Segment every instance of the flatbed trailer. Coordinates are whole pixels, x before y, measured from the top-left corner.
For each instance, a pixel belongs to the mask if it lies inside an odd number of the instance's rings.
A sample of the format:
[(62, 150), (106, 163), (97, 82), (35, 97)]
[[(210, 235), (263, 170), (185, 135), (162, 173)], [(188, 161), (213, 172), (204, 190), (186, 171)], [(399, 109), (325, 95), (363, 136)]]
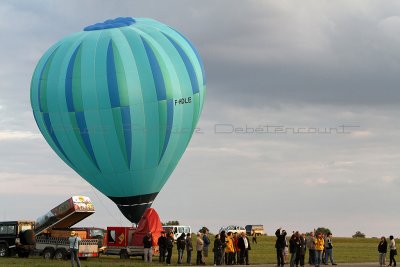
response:
[[(68, 199), (45, 214), (37, 219), (35, 225), (36, 243), (34, 253), (41, 255), (46, 259), (50, 259), (54, 258), (59, 260), (68, 258), (70, 254), (69, 249), (69, 238), (73, 230), (71, 227), (87, 217), (93, 214), (95, 210), (90, 198), (83, 196), (73, 196)], [(98, 239), (86, 239), (86, 234), (81, 241), (79, 247), (78, 256), (84, 258), (99, 256)]]

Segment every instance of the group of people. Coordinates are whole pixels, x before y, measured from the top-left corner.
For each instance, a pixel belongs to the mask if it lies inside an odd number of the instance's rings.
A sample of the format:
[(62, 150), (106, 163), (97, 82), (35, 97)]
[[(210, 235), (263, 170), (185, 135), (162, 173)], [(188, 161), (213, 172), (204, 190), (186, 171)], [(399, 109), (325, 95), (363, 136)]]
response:
[(214, 265), (223, 265), (225, 262), (225, 265), (242, 264), (249, 265), (249, 250), (251, 250), (250, 242), (245, 232), (236, 233), (221, 231), (221, 233), (215, 236), (214, 245)]
[[(382, 267), (386, 265), (386, 256), (388, 245), (386, 238), (383, 236), (382, 236), (378, 245), (379, 259), (380, 266)], [(389, 238), (390, 242), (389, 247), (390, 252), (389, 256), (390, 258), (390, 262), (388, 266), (396, 266), (395, 254), (396, 256), (397, 254), (397, 250), (395, 241), (393, 236), (392, 234)]]
[[(172, 252), (174, 244), (174, 236), (173, 232), (168, 232), (162, 231), (160, 236), (157, 241), (159, 248), (159, 262), (164, 263), (171, 264), (171, 260)], [(184, 256), (184, 252), (186, 249), (186, 263), (190, 265), (192, 260), (192, 256), (193, 246), (192, 238), (190, 233), (183, 233), (177, 238), (176, 242), (178, 254), (178, 259), (177, 263), (182, 265)], [(198, 233), (196, 241), (196, 253), (197, 251), (196, 260), (196, 265), (202, 265), (206, 264), (203, 257), (208, 257), (208, 252), (210, 243), (210, 239), (208, 237), (208, 230), (204, 234)]]
[[(212, 250), (214, 255), (214, 265), (221, 265), (225, 263), (226, 265), (241, 264), (249, 265), (249, 250), (251, 249), (250, 242), (245, 233), (240, 234), (222, 231), (220, 234), (215, 235), (214, 245)], [(192, 237), (190, 233), (187, 234), (183, 233), (177, 238), (176, 243), (178, 254), (177, 264), (182, 264), (184, 261), (184, 253), (186, 249), (186, 264), (191, 265), (192, 263), (192, 252), (194, 249), (194, 245), (196, 250), (196, 265), (205, 265), (205, 259), (208, 257), (210, 244), (209, 233), (206, 229), (203, 233), (197, 232), (196, 244), (193, 243)], [(171, 264), (171, 259), (174, 242), (174, 235), (171, 231), (167, 233), (163, 231), (157, 241), (159, 248), (159, 262), (162, 263)], [(145, 262), (152, 262), (151, 246), (152, 242), (151, 232), (143, 238), (144, 248), (144, 258)]]
[(297, 230), (295, 233), (294, 231), (288, 242), (286, 231), (280, 228), (276, 230), (275, 234), (277, 238), (275, 246), (277, 255), (277, 266), (284, 266), (287, 261), (288, 254), (290, 253), (290, 267), (305, 266), (305, 255), (308, 248), (309, 255), (308, 264), (318, 267), (322, 264), (328, 265), (330, 259), (331, 265), (337, 265), (333, 258), (333, 253), (332, 234), (330, 233), (324, 234), (318, 232), (315, 238), (314, 232), (311, 232), (308, 236), (304, 233), (300, 234)]

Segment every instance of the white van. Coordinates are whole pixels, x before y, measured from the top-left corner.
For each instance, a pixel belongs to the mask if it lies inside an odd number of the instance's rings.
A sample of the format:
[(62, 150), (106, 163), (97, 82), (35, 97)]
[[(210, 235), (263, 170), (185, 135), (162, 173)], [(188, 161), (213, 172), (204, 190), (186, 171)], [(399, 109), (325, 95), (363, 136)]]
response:
[(191, 228), (190, 226), (176, 225), (169, 225), (167, 226), (163, 226), (164, 231), (167, 232), (173, 232), (174, 234), (174, 240), (176, 241), (179, 236), (183, 233), (185, 233), (185, 235), (189, 233), (191, 234)]

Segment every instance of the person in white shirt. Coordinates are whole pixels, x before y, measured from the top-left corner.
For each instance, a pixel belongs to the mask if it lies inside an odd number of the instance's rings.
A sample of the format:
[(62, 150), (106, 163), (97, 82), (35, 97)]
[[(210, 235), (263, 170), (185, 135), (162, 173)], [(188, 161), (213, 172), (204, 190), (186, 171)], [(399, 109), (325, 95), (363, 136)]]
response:
[(75, 261), (77, 262), (77, 266), (80, 267), (80, 261), (78, 256), (79, 246), (81, 239), (75, 231), (73, 231), (72, 230), (71, 235), (69, 238), (69, 247), (71, 255), (71, 263), (72, 267), (74, 267)]
[(394, 257), (395, 257), (396, 254), (397, 256), (397, 251), (395, 241), (393, 235), (392, 235), (389, 237), (390, 241), (389, 247), (390, 249), (390, 261), (389, 266), (392, 266), (392, 262), (393, 262), (393, 266), (396, 266), (396, 261)]
[(248, 251), (252, 249), (251, 248), (249, 240), (247, 236), (246, 237), (246, 233), (242, 232), (241, 235), (241, 236), (238, 241), (238, 247), (240, 250), (240, 264), (242, 264), (246, 263), (246, 265), (249, 265), (249, 255)]

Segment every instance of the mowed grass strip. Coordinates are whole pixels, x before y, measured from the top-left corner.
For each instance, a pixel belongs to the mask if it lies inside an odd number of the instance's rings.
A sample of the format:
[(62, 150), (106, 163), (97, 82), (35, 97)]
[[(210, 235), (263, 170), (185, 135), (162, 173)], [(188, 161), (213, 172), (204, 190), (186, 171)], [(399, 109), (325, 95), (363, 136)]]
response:
[[(359, 239), (349, 238), (333, 238), (334, 251), (333, 251), (334, 257), (337, 263), (355, 263), (378, 262), (378, 257), (377, 246), (380, 239), (374, 238), (363, 238)], [(258, 244), (251, 244), (252, 249), (249, 256), (251, 264), (276, 264), (275, 237), (271, 236), (263, 236), (257, 238)], [(122, 260), (117, 256), (107, 256), (103, 255), (98, 258), (90, 258), (80, 263), (84, 267), (98, 267), (113, 266), (117, 267), (134, 266), (149, 266), (149, 264), (144, 263), (140, 257), (133, 257), (126, 260)], [(65, 261), (45, 260), (40, 257), (36, 256), (27, 259), (14, 257), (10, 258), (0, 258), (0, 266), (32, 266), (36, 267), (61, 266), (71, 266), (69, 260)], [(211, 244), (209, 250), (209, 256), (206, 260), (206, 265), (213, 265), (213, 253), (212, 251), (214, 238), (210, 234)], [(171, 261), (172, 265), (177, 265), (177, 250), (175, 245), (173, 251), (173, 256)], [(166, 264), (158, 264), (158, 257), (154, 257), (151, 266), (162, 266)], [(196, 259), (196, 252), (192, 252), (192, 265), (195, 265)], [(184, 257), (184, 264), (186, 261), (186, 251)], [(195, 238), (193, 238), (193, 244), (195, 248)], [(306, 263), (308, 260), (308, 251), (306, 257)], [(396, 243), (400, 241), (396, 239)], [(389, 256), (387, 255), (387, 261)]]

